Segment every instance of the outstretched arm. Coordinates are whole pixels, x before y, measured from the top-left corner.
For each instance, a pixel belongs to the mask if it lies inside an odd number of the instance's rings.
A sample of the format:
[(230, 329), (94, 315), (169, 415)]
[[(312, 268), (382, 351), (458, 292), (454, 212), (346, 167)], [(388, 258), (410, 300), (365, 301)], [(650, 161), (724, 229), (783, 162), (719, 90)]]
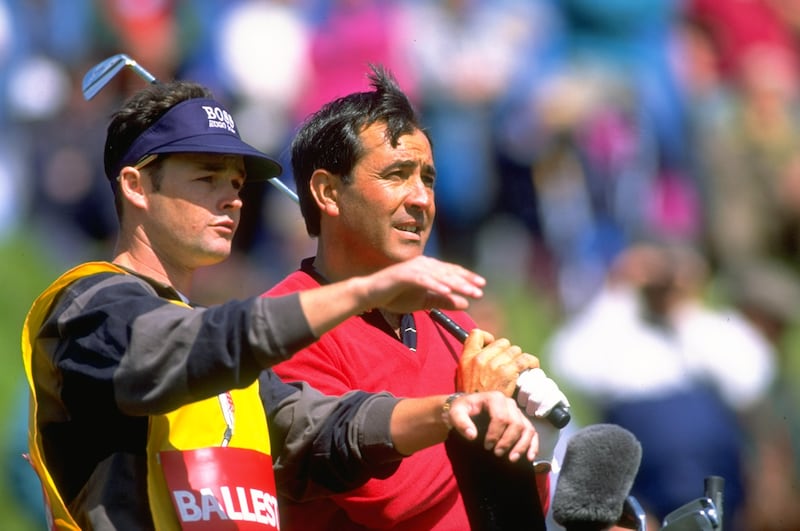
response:
[(462, 435), (474, 439), (478, 432), (470, 417), (484, 410), (488, 411), (491, 421), (486, 437), (489, 449), (517, 460), (523, 455), (531, 461), (539, 444), (532, 426), (512, 400), (498, 392), (468, 394), (452, 399), (449, 409), (443, 407), (449, 395), (400, 399), (386, 393), (371, 394), (360, 391), (352, 391), (340, 397), (324, 396), (303, 382), (285, 384), (271, 371), (263, 371), (260, 380), (260, 391), (268, 416), (277, 484), (282, 495), (298, 500), (352, 489), (375, 477), (389, 477), (406, 455), (446, 440), (450, 425)]
[(394, 265), (367, 276), (354, 277), (300, 293), (300, 302), (311, 329), (318, 337), (351, 316), (376, 308), (382, 308), (395, 313), (404, 313), (436, 307), (463, 310), (469, 306), (469, 299), (482, 298), (485, 280), (480, 276), (460, 266), (424, 256), (420, 256)]

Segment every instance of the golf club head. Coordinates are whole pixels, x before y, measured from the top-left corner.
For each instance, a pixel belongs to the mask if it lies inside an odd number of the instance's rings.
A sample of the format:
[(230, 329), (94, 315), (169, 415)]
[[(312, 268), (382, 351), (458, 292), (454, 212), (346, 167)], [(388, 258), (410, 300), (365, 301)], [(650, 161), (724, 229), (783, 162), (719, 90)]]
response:
[[(121, 53), (107, 58), (94, 66), (84, 75), (82, 82), (82, 91), (84, 98), (88, 101), (98, 93), (124, 68), (130, 68), (141, 78), (148, 83), (158, 83), (157, 79), (127, 54)], [(300, 202), (297, 194), (276, 177), (269, 179), (270, 183), (296, 203)]]
[(149, 83), (157, 83), (156, 78), (126, 54), (117, 54), (102, 61), (90, 69), (85, 75), (82, 81), (82, 92), (84, 97), (87, 101), (92, 98), (101, 90), (124, 68), (130, 68), (140, 77)]
[(716, 510), (715, 504), (708, 498), (702, 497), (691, 501), (668, 514), (663, 521), (662, 531), (712, 531), (720, 529), (722, 524)]

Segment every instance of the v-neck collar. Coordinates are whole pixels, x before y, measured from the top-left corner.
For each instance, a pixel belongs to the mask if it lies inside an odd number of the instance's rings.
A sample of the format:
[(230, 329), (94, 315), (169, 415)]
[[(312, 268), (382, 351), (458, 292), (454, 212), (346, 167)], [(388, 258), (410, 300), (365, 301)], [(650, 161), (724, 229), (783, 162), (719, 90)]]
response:
[[(398, 337), (394, 330), (378, 309), (373, 309), (360, 315), (367, 323), (382, 330), (398, 341), (400, 341), (412, 351), (416, 351), (417, 345), (417, 331), (414, 316), (410, 313), (402, 314), (400, 321), (400, 337)], [(301, 261), (300, 270), (304, 272), (313, 278), (321, 285), (325, 285), (330, 283), (314, 266), (315, 257), (307, 257)]]

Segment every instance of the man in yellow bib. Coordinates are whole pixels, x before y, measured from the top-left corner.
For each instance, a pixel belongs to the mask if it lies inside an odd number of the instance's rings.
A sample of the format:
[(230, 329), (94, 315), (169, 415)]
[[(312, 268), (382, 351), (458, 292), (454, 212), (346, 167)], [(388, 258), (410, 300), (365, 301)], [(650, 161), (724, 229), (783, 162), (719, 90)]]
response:
[[(36, 299), (26, 319), (22, 339), (23, 358), (31, 393), (29, 435), (30, 461), (42, 481), (51, 529), (280, 529), (276, 498), (278, 491), (296, 498), (354, 488), (370, 478), (391, 474), (403, 457), (444, 440), (452, 427), (469, 439), (478, 435), (470, 417), (486, 409), (492, 419), (486, 438), (487, 446), (511, 460), (534, 458), (534, 429), (512, 400), (498, 392), (402, 399), (389, 394), (354, 391), (340, 397), (325, 397), (303, 383), (285, 384), (269, 369), (346, 319), (375, 307), (398, 313), (433, 307), (461, 310), (482, 293), (483, 278), (459, 266), (421, 257), (360, 277), (276, 298), (255, 297), (206, 308), (193, 307), (188, 298), (194, 270), (227, 258), (243, 204), (239, 195), (244, 182), (277, 177), (281, 166), (241, 140), (231, 114), (202, 86), (187, 82), (153, 83), (129, 99), (110, 121), (105, 148), (105, 168), (114, 192), (121, 227), (113, 261), (84, 263), (62, 275)], [(285, 482), (276, 486), (272, 466), (285, 470)]]

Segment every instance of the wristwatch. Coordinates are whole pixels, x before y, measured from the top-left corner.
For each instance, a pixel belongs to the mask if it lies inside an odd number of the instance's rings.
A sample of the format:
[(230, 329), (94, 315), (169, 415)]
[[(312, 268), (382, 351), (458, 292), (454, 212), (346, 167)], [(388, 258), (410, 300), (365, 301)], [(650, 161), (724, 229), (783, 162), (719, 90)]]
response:
[(457, 392), (450, 395), (446, 398), (441, 411), (442, 419), (444, 423), (448, 428), (448, 429), (452, 429), (452, 425), (449, 418), (449, 412), (451, 408), (453, 401), (465, 394), (462, 392)]

